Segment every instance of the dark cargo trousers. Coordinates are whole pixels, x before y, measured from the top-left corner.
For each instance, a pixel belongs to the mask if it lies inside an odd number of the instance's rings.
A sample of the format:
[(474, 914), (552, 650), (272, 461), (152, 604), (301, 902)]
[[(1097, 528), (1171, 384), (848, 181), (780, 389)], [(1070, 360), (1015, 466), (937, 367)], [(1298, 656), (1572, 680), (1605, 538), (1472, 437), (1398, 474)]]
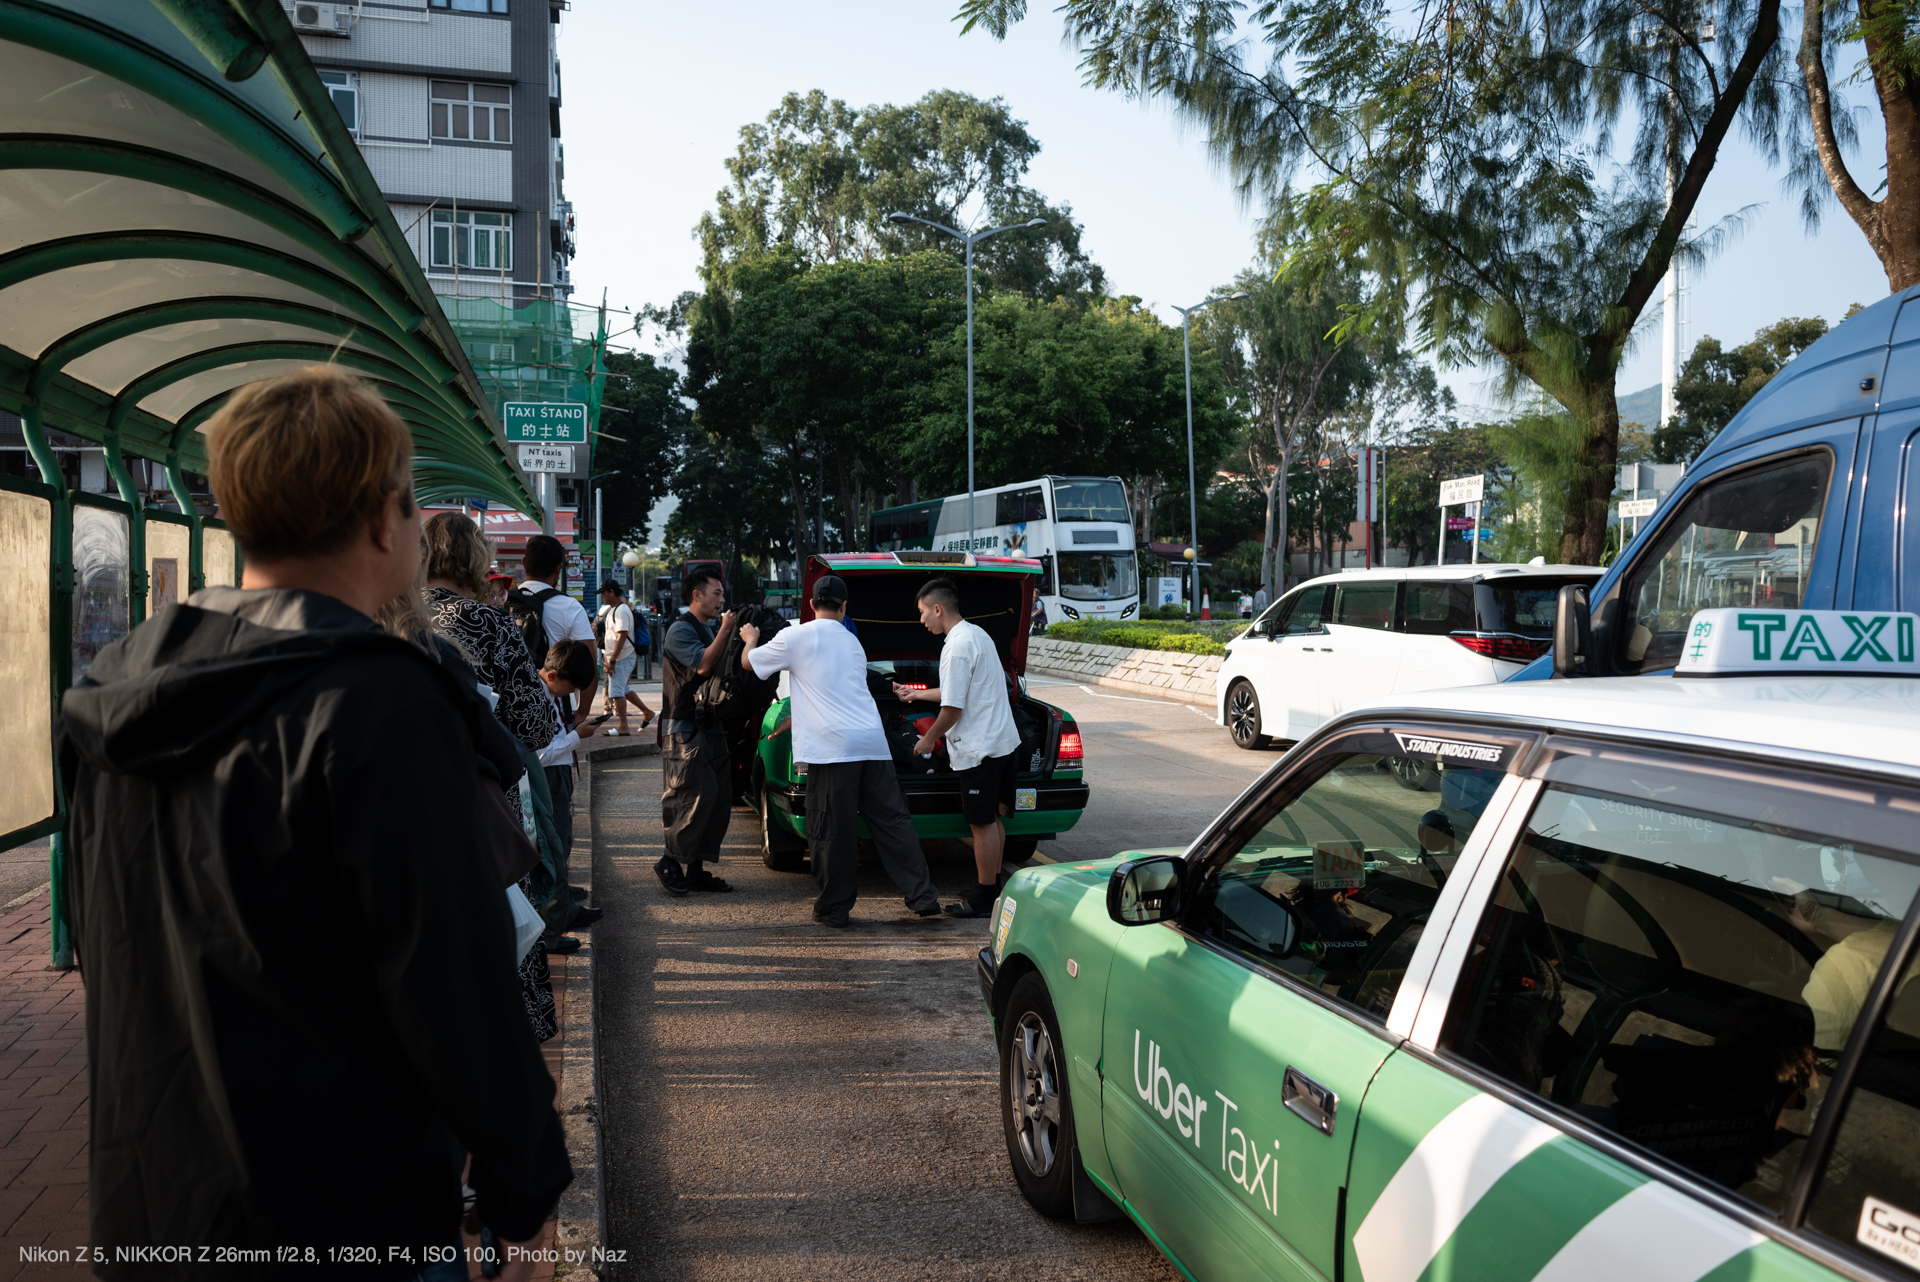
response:
[(881, 858), (883, 869), (901, 891), (908, 906), (917, 911), (939, 904), (919, 838), (913, 827), (891, 759), (811, 764), (806, 779), (806, 816), (811, 860), (819, 890), (814, 909), (815, 916), (841, 922), (848, 916), (857, 896), (857, 822), (864, 817)]
[(731, 761), (724, 733), (718, 729), (708, 732), (676, 733), (666, 736), (663, 754), (662, 806), (666, 853), (688, 868), (705, 861), (717, 862), (729, 824), (732, 806)]

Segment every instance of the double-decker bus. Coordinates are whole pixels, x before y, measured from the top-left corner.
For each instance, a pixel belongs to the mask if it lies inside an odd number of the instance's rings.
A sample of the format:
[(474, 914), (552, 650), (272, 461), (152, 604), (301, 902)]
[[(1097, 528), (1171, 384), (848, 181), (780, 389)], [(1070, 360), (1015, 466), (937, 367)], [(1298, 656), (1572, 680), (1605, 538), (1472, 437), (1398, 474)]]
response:
[(1085, 617), (1115, 619), (1135, 617), (1139, 608), (1139, 580), (1133, 528), (1125, 487), (1119, 477), (1051, 476), (975, 491), (974, 537), (970, 545), (966, 493), (879, 510), (870, 517), (869, 548), (877, 552), (912, 548), (1035, 558), (1046, 567), (1038, 591), (1050, 621)]

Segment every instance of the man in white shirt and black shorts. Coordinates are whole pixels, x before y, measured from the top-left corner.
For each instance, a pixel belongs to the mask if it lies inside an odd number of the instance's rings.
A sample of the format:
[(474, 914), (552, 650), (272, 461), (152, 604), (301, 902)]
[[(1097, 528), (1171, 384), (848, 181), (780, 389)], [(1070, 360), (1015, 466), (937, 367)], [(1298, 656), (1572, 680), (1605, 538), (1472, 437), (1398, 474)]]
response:
[(902, 701), (931, 701), (941, 705), (937, 718), (913, 749), (918, 755), (932, 752), (937, 741), (944, 736), (951, 766), (961, 782), (962, 812), (973, 836), (978, 884), (959, 903), (946, 906), (947, 914), (968, 919), (989, 916), (997, 897), (1006, 830), (1000, 816), (1012, 812), (1019, 738), (1006, 688), (1006, 672), (991, 636), (960, 616), (958, 589), (949, 578), (934, 578), (918, 592), (919, 617), (928, 630), (945, 638), (940, 660), (940, 687), (918, 691), (896, 684), (895, 693)]
[(811, 595), (815, 619), (801, 626), (783, 628), (761, 646), (759, 628), (749, 624), (739, 628), (745, 647), (742, 663), (763, 679), (785, 670), (790, 675), (794, 759), (808, 763), (806, 795), (810, 853), (819, 890), (813, 912), (814, 920), (828, 927), (845, 928), (857, 894), (857, 821), (864, 817), (888, 875), (902, 891), (908, 908), (923, 918), (939, 914), (940, 903), (886, 743), (878, 711), (866, 681), (866, 655), (858, 639), (844, 624), (848, 586), (839, 576), (828, 574), (816, 581)]

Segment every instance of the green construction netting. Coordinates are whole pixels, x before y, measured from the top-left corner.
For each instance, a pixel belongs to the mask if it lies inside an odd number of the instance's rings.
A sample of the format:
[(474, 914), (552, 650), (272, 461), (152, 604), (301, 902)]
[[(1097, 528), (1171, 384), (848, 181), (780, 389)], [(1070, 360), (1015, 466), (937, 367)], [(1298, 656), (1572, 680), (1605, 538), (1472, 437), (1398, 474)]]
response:
[[(490, 298), (441, 295), (440, 303), (497, 415), (508, 401), (586, 403), (589, 427), (598, 428), (602, 381), (591, 376), (597, 366), (596, 355), (605, 343), (604, 320), (597, 309), (555, 301), (539, 300), (512, 306)], [(588, 450), (589, 467), (593, 451), (591, 435)]]

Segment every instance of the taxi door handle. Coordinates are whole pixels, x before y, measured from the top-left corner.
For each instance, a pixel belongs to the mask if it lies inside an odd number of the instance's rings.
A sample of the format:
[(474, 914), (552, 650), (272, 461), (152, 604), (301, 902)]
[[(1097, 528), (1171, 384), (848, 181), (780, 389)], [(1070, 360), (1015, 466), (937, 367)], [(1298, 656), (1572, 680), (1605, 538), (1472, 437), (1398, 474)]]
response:
[(1318, 1083), (1290, 1065), (1285, 1070), (1283, 1085), (1283, 1104), (1291, 1112), (1324, 1134), (1331, 1136), (1334, 1131), (1338, 1100), (1337, 1093)]

